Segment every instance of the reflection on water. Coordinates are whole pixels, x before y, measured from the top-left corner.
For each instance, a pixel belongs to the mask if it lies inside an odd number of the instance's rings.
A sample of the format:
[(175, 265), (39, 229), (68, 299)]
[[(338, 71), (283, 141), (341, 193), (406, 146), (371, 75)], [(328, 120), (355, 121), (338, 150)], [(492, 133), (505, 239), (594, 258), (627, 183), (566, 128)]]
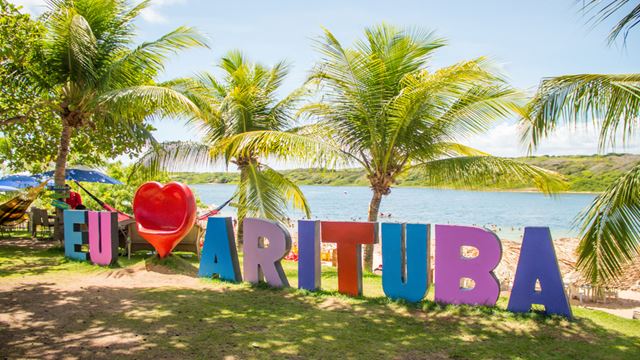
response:
[[(576, 236), (576, 230), (572, 227), (573, 221), (580, 211), (589, 205), (595, 195), (589, 194), (564, 194), (551, 197), (535, 193), (462, 191), (418, 188), (394, 188), (391, 194), (383, 199), (380, 212), (385, 215), (378, 220), (382, 222), (402, 222), (473, 225), (486, 227), (495, 231), (502, 237), (515, 240), (521, 238), (523, 226), (549, 226), (554, 237)], [(313, 219), (320, 219), (365, 221), (371, 194), (369, 187), (301, 186), (311, 207)], [(219, 204), (227, 200), (234, 192), (236, 185), (215, 184), (200, 184), (192, 186), (204, 203), (211, 204)], [(303, 214), (291, 211), (291, 218), (301, 218)], [(235, 209), (228, 207), (224, 212), (231, 216)]]

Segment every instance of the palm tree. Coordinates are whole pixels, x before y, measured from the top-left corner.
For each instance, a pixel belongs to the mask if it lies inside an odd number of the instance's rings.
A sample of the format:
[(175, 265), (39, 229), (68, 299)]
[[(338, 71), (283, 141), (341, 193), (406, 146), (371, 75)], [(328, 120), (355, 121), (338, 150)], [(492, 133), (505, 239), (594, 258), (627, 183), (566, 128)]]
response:
[[(317, 103), (306, 106), (303, 111), (320, 119), (316, 127), (321, 128), (326, 141), (334, 140), (336, 146), (352, 161), (365, 169), (372, 191), (367, 221), (377, 221), (382, 198), (389, 193), (398, 176), (411, 169), (425, 171), (432, 186), (468, 187), (500, 181), (532, 182), (546, 192), (552, 192), (563, 184), (554, 173), (513, 160), (494, 157), (459, 143), (465, 137), (485, 131), (497, 120), (518, 112), (522, 97), (493, 70), (486, 59), (480, 58), (462, 62), (433, 71), (428, 68), (430, 58), (435, 50), (445, 45), (443, 40), (434, 37), (432, 33), (399, 29), (385, 24), (364, 30), (366, 35), (351, 48), (344, 48), (331, 32), (324, 30), (324, 38), (317, 42), (322, 59), (311, 75), (310, 82), (320, 84), (322, 99)], [(371, 270), (374, 247), (368, 246), (365, 250), (365, 269)]]
[[(156, 40), (132, 47), (135, 34), (134, 20), (149, 5), (149, 1), (144, 1), (135, 6), (130, 6), (127, 0), (49, 0), (49, 10), (42, 15), (45, 28), (43, 43), (43, 71), (48, 75), (41, 78), (40, 86), (46, 98), (42, 106), (47, 106), (56, 114), (62, 125), (54, 173), (55, 186), (64, 186), (66, 165), (73, 134), (78, 131), (92, 131), (108, 124), (119, 123), (129, 129), (132, 134), (144, 134), (152, 139), (143, 121), (150, 116), (195, 114), (199, 112), (197, 106), (186, 97), (166, 84), (154, 82), (154, 78), (163, 68), (163, 64), (169, 55), (186, 48), (197, 46), (206, 46), (205, 40), (192, 28), (180, 27)], [(57, 238), (61, 236), (60, 227), (57, 226)]]
[[(524, 129), (522, 142), (529, 143), (532, 150), (559, 125), (593, 125), (600, 128), (599, 147), (601, 152), (615, 143), (622, 133), (623, 144), (634, 137), (640, 124), (640, 74), (577, 74), (543, 79), (534, 98), (529, 105), (529, 114), (523, 118)], [(635, 258), (640, 251), (640, 163), (615, 181), (602, 193), (577, 217), (576, 222), (580, 227), (580, 238), (577, 265), (584, 277), (594, 285), (599, 287), (614, 281), (621, 275), (624, 264)], [(611, 0), (603, 5), (601, 1), (591, 1), (585, 4), (585, 10), (597, 12), (594, 18), (598, 22), (622, 11), (626, 5), (633, 7), (612, 30), (609, 37), (610, 42), (622, 35), (626, 38), (630, 29), (637, 24), (640, 17), (640, 4), (633, 5), (628, 0)]]
[(234, 197), (238, 213), (238, 243), (242, 246), (242, 224), (247, 215), (282, 221), (286, 218), (288, 203), (310, 217), (310, 208), (302, 192), (297, 185), (267, 165), (264, 161), (269, 159), (286, 161), (301, 158), (309, 159), (315, 155), (330, 152), (325, 146), (305, 137), (294, 126), (294, 108), (304, 94), (304, 90), (296, 90), (282, 98), (278, 98), (278, 91), (288, 72), (288, 65), (282, 61), (270, 68), (250, 61), (238, 51), (231, 51), (218, 63), (223, 75), (220, 80), (210, 73), (203, 73), (192, 79), (180, 79), (174, 84), (203, 110), (200, 115), (191, 119), (192, 123), (198, 125), (204, 137), (202, 142), (173, 142), (161, 144), (159, 148), (152, 148), (138, 163), (144, 175), (148, 176), (160, 170), (175, 169), (186, 164), (210, 165), (222, 160), (228, 165), (235, 164), (240, 173), (240, 181)]

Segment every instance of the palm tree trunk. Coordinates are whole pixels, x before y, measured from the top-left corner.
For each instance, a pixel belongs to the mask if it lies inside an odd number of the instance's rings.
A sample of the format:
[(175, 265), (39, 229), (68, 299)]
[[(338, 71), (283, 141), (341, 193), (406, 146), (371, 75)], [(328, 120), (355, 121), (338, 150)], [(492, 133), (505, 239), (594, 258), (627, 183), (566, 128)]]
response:
[[(381, 202), (383, 194), (380, 192), (374, 189), (372, 198), (370, 202), (368, 214), (368, 222), (377, 222)], [(364, 258), (363, 269), (369, 272), (373, 270), (373, 261), (374, 245), (365, 245), (364, 250)]]
[[(68, 124), (67, 120), (62, 118), (62, 129), (58, 151), (55, 165), (54, 178), (55, 188), (62, 188), (65, 184), (65, 175), (67, 160), (69, 154), (72, 129)], [(59, 208), (56, 208), (56, 216), (54, 224), (54, 238), (59, 241), (63, 242), (63, 210)]]
[(243, 164), (239, 166), (240, 174), (239, 193), (237, 213), (237, 243), (238, 251), (242, 252), (243, 246), (243, 222), (246, 217), (247, 213), (247, 204), (246, 192), (247, 190), (246, 185), (248, 176), (246, 168)]

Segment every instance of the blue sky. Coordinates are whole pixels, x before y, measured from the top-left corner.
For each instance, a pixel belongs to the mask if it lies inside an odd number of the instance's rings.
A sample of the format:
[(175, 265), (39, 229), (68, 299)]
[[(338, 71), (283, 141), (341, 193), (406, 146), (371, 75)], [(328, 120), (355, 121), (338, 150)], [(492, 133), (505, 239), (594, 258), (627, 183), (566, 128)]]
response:
[[(638, 72), (640, 67), (640, 35), (630, 36), (627, 47), (607, 46), (605, 41), (609, 26), (605, 24), (593, 28), (581, 14), (575, 0), (500, 1), (496, 0), (422, 1), (400, 0), (396, 1), (358, 0), (287, 1), (283, 0), (257, 1), (156, 0), (142, 16), (139, 26), (140, 40), (156, 38), (180, 25), (195, 26), (211, 39), (211, 49), (193, 50), (178, 55), (168, 65), (162, 78), (185, 76), (204, 70), (213, 70), (216, 60), (230, 49), (240, 49), (253, 59), (265, 64), (272, 64), (284, 58), (292, 64), (292, 71), (283, 88), (290, 90), (301, 84), (317, 58), (312, 41), (320, 35), (322, 26), (328, 28), (346, 45), (361, 36), (363, 27), (385, 22), (399, 26), (414, 26), (435, 31), (438, 35), (448, 39), (450, 45), (436, 53), (434, 67), (448, 65), (458, 61), (486, 55), (502, 66), (515, 86), (532, 91), (542, 77), (578, 73), (621, 73)], [(526, 153), (518, 142), (515, 120), (499, 123), (488, 133), (464, 141), (469, 144), (497, 155), (516, 156)], [(539, 149), (537, 154), (588, 154), (597, 152), (597, 142), (593, 131), (562, 128)], [(155, 124), (158, 129), (156, 135), (160, 140), (193, 139), (199, 137), (196, 130), (186, 128), (180, 121), (163, 121)], [(26, 11), (36, 14), (41, 12), (43, 0), (20, 0), (14, 2), (25, 6)], [(636, 141), (617, 151), (640, 152), (640, 143)]]

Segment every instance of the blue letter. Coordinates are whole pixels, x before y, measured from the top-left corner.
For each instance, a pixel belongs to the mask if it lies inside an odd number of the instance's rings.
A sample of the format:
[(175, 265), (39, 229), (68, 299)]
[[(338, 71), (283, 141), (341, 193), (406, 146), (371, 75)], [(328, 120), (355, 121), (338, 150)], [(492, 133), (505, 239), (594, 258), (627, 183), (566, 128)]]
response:
[(321, 285), (320, 239), (319, 232), (320, 229), (318, 221), (304, 220), (298, 220), (298, 249), (299, 253), (298, 264), (298, 288), (313, 291), (320, 289)]
[[(529, 312), (532, 304), (544, 304), (546, 313), (562, 315), (571, 318), (572, 312), (566, 295), (549, 228), (545, 227), (526, 227), (511, 295), (508, 306), (508, 310), (514, 312)], [(538, 279), (542, 291), (536, 291), (535, 287)]]
[(218, 274), (220, 279), (238, 282), (242, 280), (238, 259), (237, 250), (233, 234), (232, 220), (228, 217), (223, 218), (209, 217), (207, 226), (198, 275), (201, 277), (211, 277), (215, 274)]
[(428, 268), (429, 258), (428, 254), (429, 226), (421, 224), (403, 224), (383, 223), (382, 228), (382, 249), (383, 269), (382, 280), (384, 293), (391, 299), (404, 299), (410, 302), (417, 302), (422, 300), (428, 288)]
[(64, 238), (65, 256), (72, 259), (86, 261), (88, 260), (88, 253), (80, 251), (83, 244), (88, 244), (88, 239), (87, 230), (80, 227), (83, 225), (87, 226), (87, 212), (82, 210), (65, 210), (63, 214), (64, 224)]

